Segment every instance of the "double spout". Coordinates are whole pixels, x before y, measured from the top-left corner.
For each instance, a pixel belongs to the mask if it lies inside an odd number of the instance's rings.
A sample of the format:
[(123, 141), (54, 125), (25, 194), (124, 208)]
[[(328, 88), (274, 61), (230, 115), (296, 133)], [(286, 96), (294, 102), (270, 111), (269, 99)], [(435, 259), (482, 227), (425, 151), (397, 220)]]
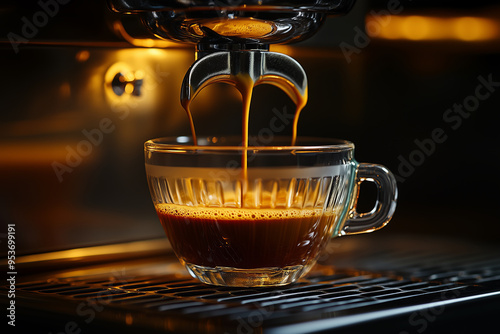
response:
[(228, 83), (237, 87), (243, 82), (252, 86), (265, 83), (275, 85), (284, 91), (297, 106), (307, 97), (307, 77), (303, 68), (295, 59), (283, 54), (259, 49), (255, 50), (218, 51), (206, 53), (193, 64), (187, 72), (184, 78), (181, 89), (181, 103), (186, 106), (207, 85), (218, 82)]

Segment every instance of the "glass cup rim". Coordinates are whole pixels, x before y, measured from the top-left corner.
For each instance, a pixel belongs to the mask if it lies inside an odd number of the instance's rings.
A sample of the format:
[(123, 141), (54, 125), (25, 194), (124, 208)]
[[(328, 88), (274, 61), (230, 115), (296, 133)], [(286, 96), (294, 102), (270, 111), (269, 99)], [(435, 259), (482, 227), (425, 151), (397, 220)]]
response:
[[(354, 149), (354, 144), (347, 140), (324, 137), (298, 137), (299, 145), (250, 145), (246, 148), (241, 145), (224, 145), (226, 139), (230, 142), (241, 142), (241, 136), (214, 136), (198, 138), (198, 143), (201, 140), (208, 144), (196, 145), (192, 144), (192, 138), (188, 136), (179, 136), (175, 137), (162, 137), (149, 140), (145, 142), (144, 146), (145, 152), (198, 152), (202, 151), (211, 152), (240, 152), (244, 151), (283, 152), (292, 151), (325, 152), (346, 152)], [(291, 143), (291, 136), (277, 136), (275, 139)]]

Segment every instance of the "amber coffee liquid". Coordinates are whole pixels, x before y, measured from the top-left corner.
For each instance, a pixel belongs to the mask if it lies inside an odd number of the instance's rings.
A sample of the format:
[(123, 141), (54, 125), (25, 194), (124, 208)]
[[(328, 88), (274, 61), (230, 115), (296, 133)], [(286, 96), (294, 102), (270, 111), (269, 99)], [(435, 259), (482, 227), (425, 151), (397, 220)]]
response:
[[(241, 177), (242, 183), (241, 208), (213, 208), (182, 206), (171, 204), (158, 204), (156, 208), (158, 215), (177, 256), (185, 263), (208, 267), (228, 267), (242, 269), (299, 266), (305, 266), (311, 262), (329, 239), (331, 234), (332, 217), (322, 214), (322, 209), (247, 209), (245, 203), (245, 196), (248, 179), (247, 152), (249, 141), (249, 115), (253, 89), (256, 84), (249, 75), (241, 74), (218, 80), (222, 82), (228, 82), (236, 87), (242, 96), (242, 165)], [(291, 145), (295, 145), (299, 115), (307, 100), (307, 90), (303, 95), (294, 87), (290, 88), (289, 83), (282, 77), (267, 76), (261, 80), (282, 88), (296, 103), (296, 108)], [(197, 146), (196, 133), (189, 100), (181, 101), (187, 113), (194, 142)]]
[[(249, 137), (249, 120), (251, 100), (254, 87), (257, 83), (253, 81), (248, 74), (240, 74), (225, 78), (221, 78), (219, 82), (227, 82), (235, 86), (242, 96), (242, 147), (245, 151), (242, 157), (242, 179), (247, 180), (247, 158), (246, 149), (248, 149)], [(296, 101), (296, 109), (293, 123), (291, 145), (295, 145), (297, 136), (298, 121), (301, 111), (307, 102), (308, 94), (307, 90), (302, 95), (295, 87), (291, 88), (285, 78), (270, 75), (263, 78), (262, 81), (268, 83), (272, 83), (277, 86), (282, 88), (289, 96), (292, 100)], [(197, 137), (193, 117), (190, 108), (190, 104), (191, 100), (183, 100), (181, 103), (187, 114), (190, 126), (192, 137), (195, 145), (197, 145)]]
[(331, 237), (331, 226), (334, 220), (331, 215), (322, 215), (322, 209), (247, 209), (191, 207), (171, 204), (158, 204), (156, 209), (161, 222), (177, 256), (184, 262), (212, 268), (218, 266), (244, 269), (277, 267), (282, 268), (290, 266), (305, 265), (311, 262)]

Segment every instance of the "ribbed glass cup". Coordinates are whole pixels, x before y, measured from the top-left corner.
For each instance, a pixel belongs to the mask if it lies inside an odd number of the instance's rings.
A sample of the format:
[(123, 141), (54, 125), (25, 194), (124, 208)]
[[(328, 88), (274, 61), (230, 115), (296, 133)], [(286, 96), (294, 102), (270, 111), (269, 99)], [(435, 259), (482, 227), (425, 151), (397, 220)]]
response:
[[(245, 149), (241, 145), (241, 138), (212, 137), (198, 140), (198, 145), (193, 145), (189, 137), (151, 139), (145, 145), (146, 171), (152, 199), (161, 222), (177, 256), (193, 276), (208, 284), (235, 286), (263, 286), (284, 285), (295, 281), (307, 273), (332, 236), (371, 231), (384, 226), (390, 219), (394, 211), (397, 192), (394, 179), (388, 170), (378, 165), (358, 164), (353, 157), (354, 145), (348, 141), (310, 138), (301, 139), (292, 147), (290, 138), (276, 138), (267, 146), (251, 146)], [(379, 185), (379, 201), (371, 213), (359, 215), (355, 209), (358, 184), (366, 179)]]

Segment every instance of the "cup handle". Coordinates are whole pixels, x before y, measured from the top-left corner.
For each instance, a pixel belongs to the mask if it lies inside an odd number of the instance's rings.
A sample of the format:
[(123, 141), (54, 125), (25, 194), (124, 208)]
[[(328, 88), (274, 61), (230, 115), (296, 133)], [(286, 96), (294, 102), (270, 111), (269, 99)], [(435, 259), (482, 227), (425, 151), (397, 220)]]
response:
[[(392, 173), (385, 167), (381, 165), (362, 163), (358, 165), (356, 179), (356, 190), (354, 194), (354, 204), (351, 209), (347, 220), (342, 230), (341, 234), (346, 235), (370, 232), (374, 231), (383, 227), (390, 221), (395, 211), (398, 193), (396, 180)], [(378, 195), (374, 208), (370, 212), (364, 213), (358, 213), (356, 209), (358, 196), (359, 185), (364, 181), (373, 182), (376, 184)]]

